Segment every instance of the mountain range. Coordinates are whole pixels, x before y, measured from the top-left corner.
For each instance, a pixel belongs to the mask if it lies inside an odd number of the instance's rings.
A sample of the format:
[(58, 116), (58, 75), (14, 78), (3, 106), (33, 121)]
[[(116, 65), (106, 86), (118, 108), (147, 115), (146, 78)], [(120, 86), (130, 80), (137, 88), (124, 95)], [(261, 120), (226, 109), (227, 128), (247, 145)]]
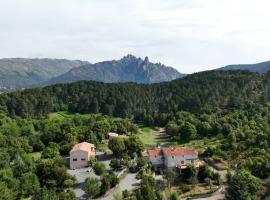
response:
[(174, 80), (174, 79), (185, 76), (179, 72), (175, 69), (164, 65), (159, 63), (151, 63), (147, 57), (143, 60), (132, 55), (128, 55), (119, 60), (116, 60), (100, 62), (95, 64), (88, 64), (78, 67), (72, 69), (66, 73), (52, 79), (48, 84), (60, 83), (73, 82), (81, 80), (92, 80), (111, 83), (114, 82), (126, 82), (149, 83), (155, 83)]
[(75, 67), (76, 67), (89, 63), (85, 61), (74, 60), (58, 59), (38, 59), (16, 58), (5, 58), (0, 60), (0, 87), (2, 88), (13, 89), (27, 87), (33, 85), (37, 85), (43, 82), (48, 81), (52, 78), (60, 75), (66, 72)]
[[(92, 64), (87, 61), (60, 59), (51, 59), (47, 58), (41, 59), (15, 58), (6, 58), (0, 59), (0, 92), (29, 87), (33, 86), (52, 85), (50, 84), (75, 82), (81, 80), (91, 80), (110, 83), (115, 82), (126, 82), (149, 83), (155, 83), (169, 81), (185, 76), (185, 74), (179, 72), (175, 69), (164, 65), (160, 63), (153, 63), (149, 61), (148, 56), (143, 59), (129, 54), (118, 60), (105, 61)], [(270, 61), (254, 64), (248, 64), (230, 65), (215, 69), (218, 70), (246, 70), (252, 72), (265, 73), (270, 70)]]
[(227, 71), (228, 70), (246, 70), (251, 72), (266, 73), (269, 71), (270, 71), (270, 61), (265, 61), (267, 62), (262, 62), (254, 64), (242, 64), (234, 65), (230, 65), (223, 67), (217, 69), (219, 70), (223, 70)]
[(0, 91), (19, 89), (32, 86), (48, 85), (56, 83), (61, 83), (74, 82), (80, 80), (90, 80), (106, 82), (127, 82), (150, 83), (154, 83), (168, 81), (184, 76), (185, 75), (180, 73), (175, 69), (159, 63), (151, 63), (147, 57), (143, 60), (132, 55), (128, 55), (119, 60), (106, 61), (93, 64), (86, 61), (61, 59), (48, 59), (50, 58), (40, 59), (14, 58), (8, 58), (0, 59)]

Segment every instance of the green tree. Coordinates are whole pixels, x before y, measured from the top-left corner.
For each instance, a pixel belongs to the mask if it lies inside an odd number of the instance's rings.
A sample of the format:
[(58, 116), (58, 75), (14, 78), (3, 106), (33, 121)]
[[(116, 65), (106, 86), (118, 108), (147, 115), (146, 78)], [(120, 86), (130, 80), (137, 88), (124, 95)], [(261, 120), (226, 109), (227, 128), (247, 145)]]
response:
[(96, 162), (93, 167), (94, 170), (97, 175), (102, 175), (106, 173), (106, 167), (103, 163), (99, 162)]
[(59, 147), (58, 149), (55, 145), (54, 147), (46, 147), (43, 151), (41, 157), (44, 158), (51, 158), (58, 157), (60, 156), (59, 149)]
[(98, 179), (90, 177), (86, 178), (86, 179), (84, 183), (83, 188), (83, 189), (89, 197), (93, 197), (97, 196), (100, 192), (100, 184)]
[(110, 167), (114, 170), (115, 170), (121, 167), (121, 161), (118, 159), (112, 159), (110, 163)]
[(166, 126), (166, 133), (170, 135), (174, 136), (178, 135), (179, 131), (179, 126), (173, 121), (169, 122)]
[(212, 174), (211, 170), (209, 168), (205, 163), (204, 165), (200, 166), (198, 172), (198, 179), (202, 182), (207, 178), (211, 178)]
[(229, 183), (229, 186), (226, 193), (226, 199), (231, 200), (239, 200), (256, 199), (256, 197), (255, 195), (258, 190), (260, 183), (259, 179), (258, 179), (250, 174), (251, 173), (246, 170), (241, 170), (235, 174), (231, 179)]
[(212, 129), (209, 123), (207, 122), (202, 122), (198, 123), (198, 124), (196, 128), (197, 129), (197, 133), (201, 136), (207, 136), (211, 134), (212, 130)]
[(125, 143), (125, 147), (129, 153), (130, 156), (132, 157), (135, 152), (137, 155), (141, 155), (141, 153), (144, 149), (144, 147), (143, 143), (139, 138), (138, 136), (132, 135), (127, 139), (126, 139)]
[(46, 187), (43, 187), (40, 191), (33, 196), (33, 199), (38, 200), (59, 200), (57, 195), (55, 191), (55, 190), (50, 189), (49, 191)]
[(40, 184), (38, 178), (34, 173), (30, 172), (24, 174), (23, 175), (20, 179), (20, 192), (23, 197), (28, 197), (35, 194), (39, 191), (40, 188)]
[(187, 181), (192, 184), (198, 183), (197, 182), (197, 173), (195, 167), (192, 165), (187, 165), (187, 167), (183, 173), (183, 175), (186, 181)]
[(11, 200), (15, 199), (14, 193), (7, 187), (5, 183), (1, 182), (0, 183), (0, 199), (3, 200)]
[(112, 138), (109, 142), (108, 146), (111, 150), (115, 156), (120, 157), (121, 157), (126, 153), (126, 149), (125, 142), (123, 138), (115, 137), (116, 138)]
[(104, 176), (101, 181), (100, 193), (103, 194), (105, 194), (110, 188), (110, 178), (107, 174), (107, 176)]
[(170, 200), (179, 200), (179, 195), (175, 192), (174, 191), (171, 195)]
[(68, 191), (62, 192), (59, 194), (59, 200), (76, 200), (77, 199), (75, 193), (73, 191), (69, 190)]
[(184, 142), (186, 142), (190, 140), (195, 139), (197, 136), (197, 132), (196, 127), (192, 124), (188, 122), (187, 122), (182, 126), (180, 128), (180, 140)]
[(140, 157), (137, 161), (137, 166), (140, 168), (142, 168), (148, 164), (148, 159), (144, 157)]

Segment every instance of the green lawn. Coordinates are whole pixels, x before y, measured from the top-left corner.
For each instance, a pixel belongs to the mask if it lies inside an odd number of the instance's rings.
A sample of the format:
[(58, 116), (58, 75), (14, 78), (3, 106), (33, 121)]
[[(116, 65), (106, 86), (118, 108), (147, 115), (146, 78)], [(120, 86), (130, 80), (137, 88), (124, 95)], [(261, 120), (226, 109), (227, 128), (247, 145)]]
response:
[(88, 118), (95, 115), (102, 115), (100, 114), (77, 114), (76, 112), (76, 114), (65, 112), (56, 112), (54, 113), (50, 113), (49, 116), (49, 120), (57, 121), (61, 121), (74, 118), (75, 117), (79, 117), (83, 119), (84, 118)]
[(33, 158), (35, 159), (33, 160), (37, 160), (41, 157), (41, 153), (39, 152), (35, 152), (33, 153), (29, 153), (29, 155)]
[(158, 129), (159, 128), (153, 127), (141, 127), (140, 126), (138, 135), (141, 140), (142, 140), (145, 145), (150, 145), (157, 146), (158, 144), (160, 145), (173, 146), (177, 145), (177, 142), (173, 141), (170, 139), (160, 139), (156, 137), (156, 136)]
[(158, 129), (159, 128), (153, 127), (141, 127), (140, 126), (138, 135), (145, 145), (150, 145), (157, 146), (158, 144), (162, 146), (189, 146), (193, 147), (199, 151), (203, 151), (205, 149), (210, 146), (215, 146), (221, 143), (221, 140), (215, 139), (217, 138), (205, 139), (200, 139), (189, 141), (191, 142), (181, 144), (176, 141), (173, 139), (167, 138), (169, 139), (160, 139), (156, 137), (156, 136)]

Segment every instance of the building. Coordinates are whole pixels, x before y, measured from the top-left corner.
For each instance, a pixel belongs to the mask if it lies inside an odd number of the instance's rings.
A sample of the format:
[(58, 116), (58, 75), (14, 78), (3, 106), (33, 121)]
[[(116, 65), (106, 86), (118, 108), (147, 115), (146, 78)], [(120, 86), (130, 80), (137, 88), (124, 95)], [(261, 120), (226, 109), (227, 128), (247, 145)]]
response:
[(119, 134), (113, 132), (109, 132), (108, 134), (109, 138), (110, 141), (111, 139), (119, 136)]
[(198, 152), (194, 149), (190, 147), (165, 147), (163, 148), (159, 148), (151, 150), (148, 150), (145, 155), (149, 160), (156, 171), (159, 167), (174, 168), (184, 169), (188, 164), (192, 164), (196, 165), (198, 162)]
[(146, 155), (151, 163), (152, 163), (152, 165), (155, 169), (156, 170), (163, 167), (164, 165), (164, 158), (162, 152), (162, 151), (159, 147), (158, 149), (150, 150), (148, 150)]
[(88, 166), (89, 159), (92, 157), (95, 157), (95, 145), (90, 143), (85, 142), (81, 142), (83, 143), (76, 144), (72, 149), (69, 154), (70, 154), (70, 169), (76, 169), (86, 167)]

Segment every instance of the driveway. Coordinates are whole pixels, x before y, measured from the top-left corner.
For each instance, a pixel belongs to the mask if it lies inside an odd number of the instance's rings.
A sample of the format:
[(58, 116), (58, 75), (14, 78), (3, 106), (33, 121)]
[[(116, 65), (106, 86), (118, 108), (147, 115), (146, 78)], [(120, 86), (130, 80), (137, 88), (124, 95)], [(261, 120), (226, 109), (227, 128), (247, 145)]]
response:
[(73, 170), (67, 170), (67, 171), (70, 175), (75, 176), (76, 180), (77, 180), (77, 184), (75, 188), (74, 189), (75, 195), (76, 193), (76, 198), (82, 200), (87, 199), (87, 198), (84, 191), (82, 189), (83, 184), (86, 178), (88, 177), (92, 177), (100, 179), (100, 177), (96, 175), (91, 167), (87, 167), (89, 168), (85, 168)]
[(210, 169), (217, 173), (219, 173), (220, 176), (222, 180), (224, 185), (222, 185), (220, 189), (212, 194), (210, 196), (206, 195), (207, 197), (196, 198), (196, 197), (192, 198), (192, 199), (201, 200), (221, 200), (225, 199), (225, 192), (227, 188), (227, 170), (217, 170), (212, 167), (209, 166)]
[(114, 194), (118, 193), (122, 193), (122, 191), (127, 190), (131, 191), (139, 186), (140, 180), (137, 180), (136, 177), (136, 173), (128, 173), (122, 180), (121, 178), (119, 185), (118, 185), (107, 194), (106, 196), (99, 198), (99, 200), (114, 200)]

